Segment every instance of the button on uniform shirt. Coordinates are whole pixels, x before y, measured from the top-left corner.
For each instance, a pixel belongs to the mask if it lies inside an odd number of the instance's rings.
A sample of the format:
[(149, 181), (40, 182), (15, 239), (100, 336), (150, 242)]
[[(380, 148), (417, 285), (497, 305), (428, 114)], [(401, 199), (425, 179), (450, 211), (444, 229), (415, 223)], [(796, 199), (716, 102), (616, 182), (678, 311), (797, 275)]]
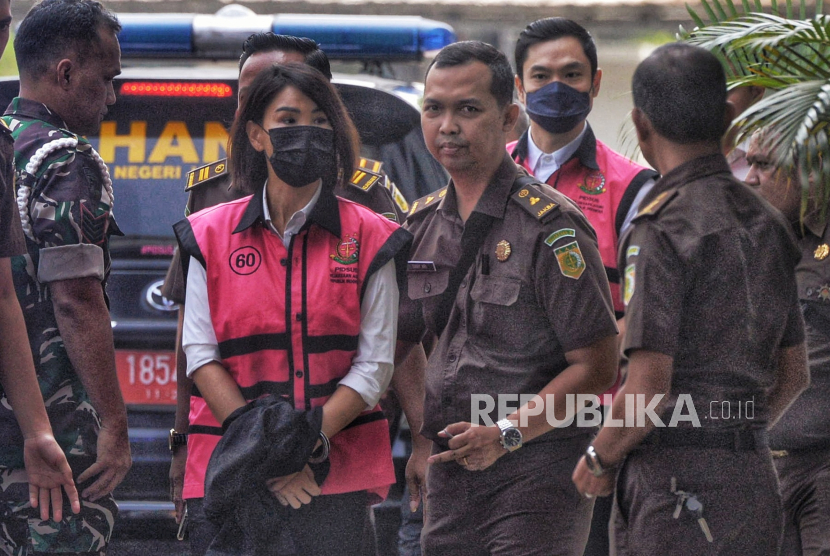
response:
[[(798, 345), (804, 340), (803, 322), (798, 302), (794, 270), (799, 256), (790, 225), (755, 192), (733, 177), (725, 158), (719, 154), (693, 160), (667, 173), (646, 197), (628, 235), (621, 244), (619, 269), (623, 269), (627, 327), (624, 343), (626, 355), (640, 349), (662, 353), (673, 358), (671, 397), (690, 393), (702, 427), (734, 427), (749, 425), (763, 429), (768, 418), (764, 393), (774, 382), (779, 348)], [(740, 402), (754, 401), (754, 415), (728, 419), (706, 419), (712, 402), (729, 401), (736, 412)], [(665, 413), (667, 423), (674, 409), (671, 398)]]
[(826, 216), (822, 217), (820, 213), (813, 213), (805, 218), (804, 225), (796, 224), (796, 230), (799, 235), (798, 244), (801, 251), (801, 260), (796, 269), (796, 278), (805, 324), (811, 382), (809, 388), (800, 395), (770, 431), (770, 446), (777, 450), (798, 450), (830, 447), (830, 412), (827, 407), (827, 401), (830, 397), (830, 225)]
[[(494, 401), (500, 395), (536, 394), (568, 365), (564, 353), (585, 347), (617, 332), (608, 284), (592, 227), (571, 201), (545, 184), (522, 187), (515, 182), (522, 173), (507, 153), (477, 205), (471, 219), (479, 213), (493, 217), (493, 223), (455, 297), (446, 327), (427, 366), (423, 434), (437, 441), (437, 433), (450, 423), (471, 420), (472, 399), (475, 394), (491, 396)], [(405, 227), (415, 236), (408, 271), (408, 299), (403, 296), (398, 334), (401, 340), (418, 341), (427, 329), (435, 332), (439, 302), (448, 284), (449, 274), (461, 256), (461, 240), (465, 225), (458, 214), (455, 187), (451, 181), (448, 187), (414, 203)], [(565, 427), (542, 436), (537, 440), (578, 435), (576, 430)], [(495, 422), (498, 413), (495, 407), (488, 415)]]

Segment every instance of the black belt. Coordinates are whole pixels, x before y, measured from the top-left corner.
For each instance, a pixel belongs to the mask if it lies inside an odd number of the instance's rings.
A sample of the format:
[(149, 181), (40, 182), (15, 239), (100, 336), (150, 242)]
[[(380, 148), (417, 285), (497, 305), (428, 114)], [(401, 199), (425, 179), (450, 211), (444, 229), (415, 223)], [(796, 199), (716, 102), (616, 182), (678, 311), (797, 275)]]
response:
[(657, 429), (648, 435), (640, 445), (653, 447), (657, 446), (666, 448), (690, 446), (705, 448), (724, 449), (735, 451), (753, 451), (768, 446), (767, 430), (759, 429), (740, 429), (724, 430), (693, 428), (674, 428), (670, 429)]

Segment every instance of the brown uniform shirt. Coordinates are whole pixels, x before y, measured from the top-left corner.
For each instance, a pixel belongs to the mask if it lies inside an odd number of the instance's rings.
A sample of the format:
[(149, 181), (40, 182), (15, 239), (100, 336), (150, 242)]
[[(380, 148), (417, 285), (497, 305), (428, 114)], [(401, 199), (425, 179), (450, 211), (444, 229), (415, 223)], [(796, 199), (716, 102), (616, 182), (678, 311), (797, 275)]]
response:
[(770, 432), (770, 446), (777, 450), (793, 450), (822, 448), (830, 447), (830, 412), (827, 405), (830, 398), (830, 223), (827, 218), (822, 219), (820, 213), (806, 217), (803, 233), (798, 241), (801, 252), (801, 260), (796, 269), (796, 277), (805, 323), (807, 338), (808, 360), (811, 376), (811, 386), (800, 395)]
[[(408, 208), (406, 200), (382, 169), (382, 162), (361, 158), (358, 167), (348, 185), (342, 188), (338, 187), (334, 192), (339, 196), (365, 206), (395, 222), (402, 223)], [(188, 189), (190, 193), (185, 215), (188, 215), (218, 204), (228, 202), (252, 194), (252, 191), (243, 191), (231, 186), (229, 173), (227, 173), (226, 160), (221, 160), (212, 164), (195, 170), (188, 174)], [(185, 283), (178, 249), (176, 249), (162, 289), (163, 296), (177, 303), (185, 303)], [(198, 182), (201, 175), (204, 179)]]
[[(512, 394), (518, 398), (518, 394), (536, 395), (545, 385), (568, 366), (564, 353), (584, 347), (617, 332), (607, 279), (593, 230), (576, 205), (546, 184), (522, 187), (515, 182), (522, 173), (507, 154), (474, 210), (495, 219), (457, 293), (445, 328), (427, 366), (423, 434), (432, 439), (448, 424), (471, 420), (472, 394), (494, 396)], [(435, 332), (436, 313), (451, 271), (461, 256), (461, 239), (465, 224), (458, 214), (453, 182), (445, 188), (416, 202), (404, 226), (415, 236), (408, 267), (408, 297), (402, 296), (398, 338), (407, 341), (418, 341), (427, 329)], [(572, 429), (559, 429), (540, 438), (572, 436), (579, 433)], [(489, 413), (495, 422), (497, 409)]]
[(13, 170), (14, 160), (14, 145), (11, 133), (6, 124), (0, 120), (0, 258), (5, 258), (25, 254), (26, 247), (16, 200), (16, 194), (14, 186)]
[[(774, 382), (778, 348), (800, 344), (804, 339), (803, 323), (797, 297), (794, 269), (799, 257), (790, 225), (756, 193), (733, 177), (723, 155), (696, 158), (664, 175), (641, 203), (641, 208), (621, 246), (619, 268), (623, 270), (627, 326), (624, 347), (627, 354), (639, 349), (663, 353), (673, 358), (671, 397), (690, 393), (702, 427), (765, 426), (767, 417), (764, 393)], [(709, 419), (710, 403), (729, 401), (734, 413), (742, 402), (754, 401), (754, 416)], [(671, 398), (665, 415), (671, 417), (674, 407)]]

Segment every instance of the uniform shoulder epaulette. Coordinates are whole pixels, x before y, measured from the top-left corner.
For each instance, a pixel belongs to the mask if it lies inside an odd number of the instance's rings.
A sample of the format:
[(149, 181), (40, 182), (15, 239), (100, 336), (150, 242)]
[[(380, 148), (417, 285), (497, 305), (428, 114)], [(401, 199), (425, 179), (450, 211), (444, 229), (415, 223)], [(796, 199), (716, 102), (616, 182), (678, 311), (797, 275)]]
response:
[(545, 193), (535, 184), (530, 184), (519, 188), (516, 192), (511, 195), (511, 199), (518, 204), (535, 218), (540, 221), (544, 221), (554, 214), (559, 206), (559, 203)]
[(658, 214), (678, 192), (677, 187), (663, 192), (658, 195), (652, 200), (637, 212), (636, 216), (632, 221), (645, 216), (654, 216)]
[(427, 208), (437, 206), (441, 199), (445, 198), (447, 191), (447, 185), (445, 187), (429, 194), (413, 202), (407, 217), (407, 219), (426, 210)]
[(361, 158), (358, 165), (349, 181), (349, 185), (357, 188), (365, 192), (369, 192), (378, 182), (383, 183), (385, 176), (381, 169), (384, 163), (370, 159)]
[(206, 182), (227, 174), (228, 170), (227, 158), (225, 158), (204, 166), (202, 166), (190, 171), (186, 174), (186, 184), (185, 191), (189, 191), (194, 188)]

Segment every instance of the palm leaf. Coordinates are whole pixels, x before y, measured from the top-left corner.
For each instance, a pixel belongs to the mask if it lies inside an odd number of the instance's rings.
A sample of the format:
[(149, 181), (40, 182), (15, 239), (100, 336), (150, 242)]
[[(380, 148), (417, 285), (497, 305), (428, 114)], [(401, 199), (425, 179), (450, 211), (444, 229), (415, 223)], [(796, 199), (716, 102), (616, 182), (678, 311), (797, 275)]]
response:
[(764, 137), (771, 152), (777, 153), (777, 163), (783, 167), (797, 166), (805, 192), (811, 179), (819, 185), (818, 194), (825, 204), (830, 195), (830, 165), (821, 162), (830, 159), (830, 146), (828, 142), (828, 129), (830, 125), (830, 80), (813, 80), (794, 84), (770, 94), (754, 106), (749, 108), (739, 119), (737, 123), (741, 128), (740, 139), (744, 140), (757, 130), (765, 130)]
[(823, 163), (830, 160), (830, 30), (830, 17), (823, 15), (823, 0), (816, 0), (816, 16), (808, 19), (806, 0), (799, 0), (797, 7), (792, 0), (786, 0), (783, 15), (776, 0), (772, 0), (770, 13), (764, 13), (758, 0), (742, 0), (740, 13), (732, 0), (705, 0), (701, 7), (706, 16), (701, 16), (687, 4), (687, 9), (696, 26), (690, 33), (681, 27), (678, 35), (679, 39), (708, 49), (720, 59), (725, 69), (730, 87), (757, 85), (769, 89), (764, 99), (741, 115), (736, 122), (740, 129), (739, 140), (745, 140), (756, 131), (764, 129), (764, 139), (783, 167), (796, 166), (805, 192), (803, 207), (807, 207), (806, 192), (810, 182), (820, 184), (815, 193), (825, 211), (830, 200), (830, 164)]

